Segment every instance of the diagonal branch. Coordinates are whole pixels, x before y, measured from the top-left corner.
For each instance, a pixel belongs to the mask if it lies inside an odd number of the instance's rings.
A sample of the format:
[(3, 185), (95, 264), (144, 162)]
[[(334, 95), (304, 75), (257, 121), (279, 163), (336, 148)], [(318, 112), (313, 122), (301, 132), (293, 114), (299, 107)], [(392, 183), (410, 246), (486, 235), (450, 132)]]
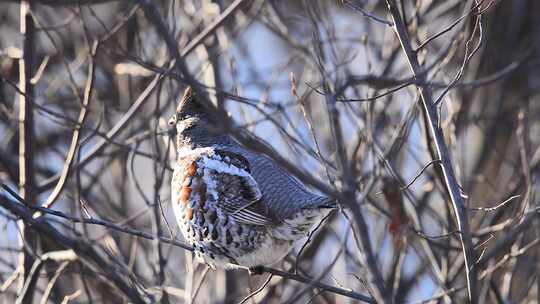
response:
[[(54, 227), (43, 217), (34, 218), (29, 210), (25, 205), (13, 202), (2, 193), (0, 196), (0, 205), (21, 219), (23, 222), (32, 227), (34, 232), (50, 238), (62, 246), (73, 250), (73, 251), (85, 265), (92, 269), (97, 269), (102, 272), (107, 279), (104, 282), (112, 285), (122, 292), (132, 303), (146, 303), (146, 297), (132, 281), (128, 280), (130, 276), (119, 268), (114, 266), (113, 263), (103, 258), (93, 246), (86, 242), (81, 238), (73, 238), (63, 234)], [(97, 276), (101, 279), (103, 277)]]
[(185, 61), (187, 54), (193, 50), (209, 36), (216, 31), (217, 28), (222, 25), (224, 21), (234, 14), (241, 7), (245, 0), (236, 0), (226, 8), (214, 22), (213, 22), (187, 45), (183, 51), (180, 50), (173, 34), (168, 29), (165, 23), (153, 1), (147, 0), (138, 0), (147, 18), (155, 27), (166, 43), (168, 50), (175, 62), (175, 67), (179, 70), (183, 77), (183, 81), (188, 85), (196, 92), (198, 96), (203, 97), (205, 103), (208, 101), (207, 95), (205, 91), (201, 89), (201, 85), (193, 76), (189, 71)]
[[(161, 81), (164, 76), (170, 72), (175, 65), (173, 60), (163, 72), (154, 76), (152, 80), (126, 113), (122, 119), (107, 133), (107, 138), (102, 139), (84, 155), (83, 155), (81, 159), (75, 166), (80, 167), (85, 165), (91, 160), (113, 139), (123, 130), (131, 119), (147, 101), (149, 96)], [(205, 30), (194, 39), (184, 50), (181, 54), (177, 53), (178, 48), (174, 45), (169, 45), (174, 48), (171, 52), (175, 54), (174, 58), (181, 58), (186, 56), (218, 27), (230, 16), (233, 14), (242, 2), (243, 1), (238, 1), (223, 12), (222, 15)], [(59, 173), (49, 178), (40, 185), (39, 190), (44, 191), (52, 187), (58, 182), (62, 175)], [(152, 12), (151, 16), (156, 16)], [(193, 79), (192, 84), (195, 82)]]
[(26, 280), (19, 297), (15, 303), (16, 304), (24, 303), (30, 299), (31, 299), (35, 291), (34, 289), (40, 274), (41, 269), (42, 269), (46, 262), (51, 261), (59, 262), (68, 261), (73, 261), (77, 258), (73, 250), (62, 250), (56, 251), (48, 252), (44, 254), (38, 259), (36, 259), (29, 273), (28, 279)]
[(261, 269), (264, 272), (269, 273), (273, 275), (278, 276), (289, 279), (308, 284), (326, 291), (341, 295), (362, 301), (368, 303), (375, 303), (375, 301), (369, 297), (355, 292), (340, 288), (327, 285), (317, 281), (314, 281), (310, 279), (300, 275), (287, 272), (263, 266)]
[[(193, 251), (192, 247), (182, 242), (172, 239), (160, 236), (155, 236), (148, 233), (99, 219), (83, 219), (79, 217), (73, 217), (58, 211), (36, 206), (28, 206), (25, 201), (19, 195), (4, 184), (0, 184), (0, 187), (21, 203), (14, 202), (4, 194), (0, 192), (0, 205), (27, 223), (31, 224), (37, 231), (43, 233), (67, 247), (72, 249), (83, 261), (92, 262), (99, 262), (98, 264), (107, 275), (109, 271), (114, 272), (113, 281), (117, 287), (123, 291), (129, 297), (128, 293), (134, 296), (137, 290), (131, 287), (128, 282), (123, 281), (123, 276), (117, 277), (117, 272), (113, 269), (109, 269), (111, 265), (106, 263), (97, 253), (92, 246), (82, 240), (78, 240), (72, 239), (62, 234), (47, 222), (45, 217), (33, 218), (31, 210), (38, 211), (42, 213), (59, 217), (67, 220), (73, 223), (82, 223), (102, 226), (106, 228), (150, 240), (158, 240), (189, 251)], [(265, 272), (291, 280), (302, 282), (332, 293), (369, 303), (374, 303), (374, 300), (368, 296), (346, 289), (325, 284), (308, 277), (267, 267), (262, 267), (260, 272)]]
[[(151, 94), (164, 77), (164, 74), (157, 74), (135, 101), (124, 115), (106, 135), (108, 137), (100, 139), (86, 154), (84, 154), (75, 166), (77, 167), (81, 167), (85, 165), (95, 157), (98, 153), (102, 151), (109, 142), (113, 139), (126, 127), (128, 123), (132, 121), (132, 118), (148, 100)], [(45, 181), (40, 185), (39, 190), (44, 191), (53, 186), (61, 177), (61, 173), (58, 173)], [(171, 62), (168, 67), (169, 70), (173, 63)]]
[(70, 172), (79, 142), (80, 132), (87, 115), (89, 102), (92, 98), (92, 93), (95, 76), (95, 69), (94, 58), (99, 43), (95, 42), (92, 48), (90, 56), (90, 61), (88, 69), (88, 76), (86, 86), (84, 92), (84, 96), (83, 101), (77, 122), (73, 130), (72, 139), (60, 177), (55, 187), (43, 205), (45, 207), (51, 207), (55, 202), (64, 187), (65, 183)]
[(455, 215), (455, 219), (460, 231), (460, 237), (465, 264), (469, 302), (473, 303), (477, 303), (477, 272), (473, 264), (475, 260), (475, 251), (469, 227), (467, 210), (460, 192), (460, 188), (453, 169), (451, 159), (446, 145), (444, 141), (444, 136), (442, 131), (437, 124), (437, 111), (433, 99), (431, 90), (426, 81), (425, 75), (411, 46), (406, 26), (397, 7), (395, 0), (386, 0), (388, 8), (394, 22), (394, 29), (403, 49), (412, 72), (416, 80), (416, 84), (420, 93), (423, 109), (425, 113), (424, 117), (432, 135), (438, 157), (441, 161), (440, 165), (442, 169), (445, 185), (449, 193)]

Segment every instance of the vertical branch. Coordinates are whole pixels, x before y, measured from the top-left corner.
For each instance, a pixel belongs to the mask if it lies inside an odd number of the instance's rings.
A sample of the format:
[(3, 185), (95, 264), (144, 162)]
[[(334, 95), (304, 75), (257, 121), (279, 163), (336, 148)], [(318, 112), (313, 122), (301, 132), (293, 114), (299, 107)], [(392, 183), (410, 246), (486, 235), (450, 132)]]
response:
[[(162, 235), (161, 218), (161, 203), (159, 195), (159, 191), (162, 186), (164, 180), (165, 174), (167, 155), (169, 155), (170, 141), (167, 141), (165, 156), (162, 163), (160, 160), (161, 154), (160, 144), (163, 142), (154, 135), (154, 140), (153, 149), (157, 159), (153, 162), (154, 180), (154, 200), (152, 224), (152, 229), (155, 235)], [(164, 258), (162, 245), (157, 239), (153, 243), (156, 257), (157, 271), (157, 284), (162, 287), (166, 279), (165, 273), (165, 269), (167, 262)], [(162, 86), (162, 84), (160, 84), (157, 92), (154, 116), (155, 121), (159, 121), (160, 97)], [(168, 304), (169, 300), (168, 294), (162, 290), (160, 301), (161, 303)], [(154, 124), (154, 134), (157, 134), (158, 124)]]
[(405, 54), (411, 70), (416, 80), (421, 97), (423, 109), (425, 113), (426, 125), (428, 125), (434, 141), (438, 157), (441, 161), (441, 166), (445, 185), (449, 193), (455, 215), (455, 219), (460, 231), (460, 238), (464, 256), (469, 303), (477, 303), (477, 292), (476, 288), (477, 278), (477, 271), (473, 264), (475, 261), (475, 251), (469, 227), (467, 210), (460, 192), (460, 187), (455, 176), (447, 146), (444, 141), (444, 136), (437, 123), (437, 110), (433, 100), (431, 89), (426, 82), (425, 74), (419, 64), (416, 54), (412, 49), (405, 24), (396, 5), (395, 0), (386, 0), (388, 8), (394, 23), (394, 29)]
[(344, 182), (344, 194), (348, 199), (350, 209), (351, 209), (355, 225), (359, 235), (361, 247), (361, 259), (368, 270), (369, 280), (376, 286), (372, 290), (372, 294), (378, 302), (392, 303), (392, 294), (387, 292), (383, 276), (378, 266), (376, 255), (374, 254), (367, 224), (363, 215), (360, 211), (360, 206), (350, 203), (355, 201), (355, 178), (354, 166), (349, 163), (344, 146), (345, 142), (339, 121), (339, 113), (336, 107), (336, 100), (334, 95), (330, 95), (329, 87), (325, 82), (325, 87), (328, 111), (330, 122), (330, 126), (335, 142), (337, 153), (338, 163)]
[[(19, 98), (19, 193), (27, 202), (32, 203), (36, 200), (33, 191), (33, 159), (32, 146), (34, 134), (33, 133), (33, 114), (31, 101), (33, 98), (33, 86), (31, 82), (34, 51), (34, 25), (30, 10), (30, 6), (29, 2), (23, 1), (20, 6), (20, 31), (23, 38), (22, 52), (22, 56), (19, 60), (19, 86), (21, 91)], [(22, 251), (20, 257), (20, 261), (22, 274), (18, 291), (19, 297), (24, 290), (24, 283), (28, 277), (34, 261), (34, 255), (33, 251), (36, 243), (36, 237), (32, 235), (22, 221), (18, 223), (20, 230)], [(32, 303), (33, 292), (26, 293), (22, 303)]]
[(367, 275), (370, 282), (374, 287), (369, 289), (377, 302), (386, 303), (392, 303), (392, 295), (387, 293), (383, 276), (378, 266), (377, 259), (372, 247), (368, 226), (358, 204), (352, 203), (356, 201), (356, 182), (357, 172), (356, 168), (349, 160), (347, 154), (346, 143), (340, 121), (340, 114), (337, 108), (337, 102), (335, 94), (331, 91), (330, 76), (326, 71), (324, 62), (325, 58), (323, 43), (319, 35), (318, 24), (323, 23), (316, 6), (310, 6), (306, 0), (305, 4), (309, 9), (310, 15), (313, 26), (318, 31), (314, 35), (319, 71), (323, 78), (323, 88), (325, 93), (327, 114), (329, 119), (329, 126), (336, 152), (336, 158), (338, 169), (341, 175), (343, 186), (342, 190), (343, 196), (347, 199), (341, 203), (345, 203), (351, 210), (354, 220), (353, 234), (359, 237), (360, 259), (362, 263), (367, 269)]
[(20, 29), (23, 36), (23, 43), (22, 58), (19, 59), (19, 84), (21, 92), (19, 95), (19, 190), (20, 194), (26, 201), (31, 202), (33, 194), (31, 187), (33, 176), (33, 157), (31, 150), (33, 135), (33, 115), (31, 101), (33, 97), (33, 86), (30, 82), (33, 53), (33, 38), (34, 26), (30, 11), (30, 4), (24, 0), (20, 6)]

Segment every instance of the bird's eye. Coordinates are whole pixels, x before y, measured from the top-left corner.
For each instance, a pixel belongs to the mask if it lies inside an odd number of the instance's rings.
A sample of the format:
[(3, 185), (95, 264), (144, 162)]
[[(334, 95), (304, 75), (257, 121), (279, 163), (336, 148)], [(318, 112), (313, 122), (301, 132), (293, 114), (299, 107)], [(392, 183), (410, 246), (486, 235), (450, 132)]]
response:
[(174, 115), (169, 119), (168, 124), (171, 126), (175, 125), (177, 120), (176, 115)]

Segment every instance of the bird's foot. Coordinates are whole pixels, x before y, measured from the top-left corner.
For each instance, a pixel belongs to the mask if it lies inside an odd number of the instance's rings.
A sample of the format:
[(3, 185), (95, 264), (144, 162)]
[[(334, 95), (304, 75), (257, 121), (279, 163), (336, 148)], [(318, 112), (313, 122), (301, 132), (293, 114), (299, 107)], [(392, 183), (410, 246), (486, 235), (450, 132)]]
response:
[(249, 267), (248, 269), (249, 275), (262, 275), (265, 271), (264, 272), (264, 267), (261, 265), (257, 265), (259, 266)]

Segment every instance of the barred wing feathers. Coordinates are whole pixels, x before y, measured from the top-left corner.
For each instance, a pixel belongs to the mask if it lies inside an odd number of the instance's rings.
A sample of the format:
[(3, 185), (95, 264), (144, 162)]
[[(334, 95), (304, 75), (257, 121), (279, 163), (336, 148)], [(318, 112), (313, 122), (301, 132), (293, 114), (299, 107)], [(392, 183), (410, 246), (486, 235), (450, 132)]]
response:
[(209, 148), (201, 148), (186, 152), (191, 155), (183, 155), (183, 157), (191, 160), (197, 169), (197, 174), (205, 185), (205, 198), (208, 203), (215, 204), (216, 208), (221, 210), (232, 218), (237, 222), (245, 224), (269, 226), (277, 224), (277, 222), (262, 201), (262, 194), (257, 183), (250, 173), (249, 162), (241, 155), (231, 152)]

